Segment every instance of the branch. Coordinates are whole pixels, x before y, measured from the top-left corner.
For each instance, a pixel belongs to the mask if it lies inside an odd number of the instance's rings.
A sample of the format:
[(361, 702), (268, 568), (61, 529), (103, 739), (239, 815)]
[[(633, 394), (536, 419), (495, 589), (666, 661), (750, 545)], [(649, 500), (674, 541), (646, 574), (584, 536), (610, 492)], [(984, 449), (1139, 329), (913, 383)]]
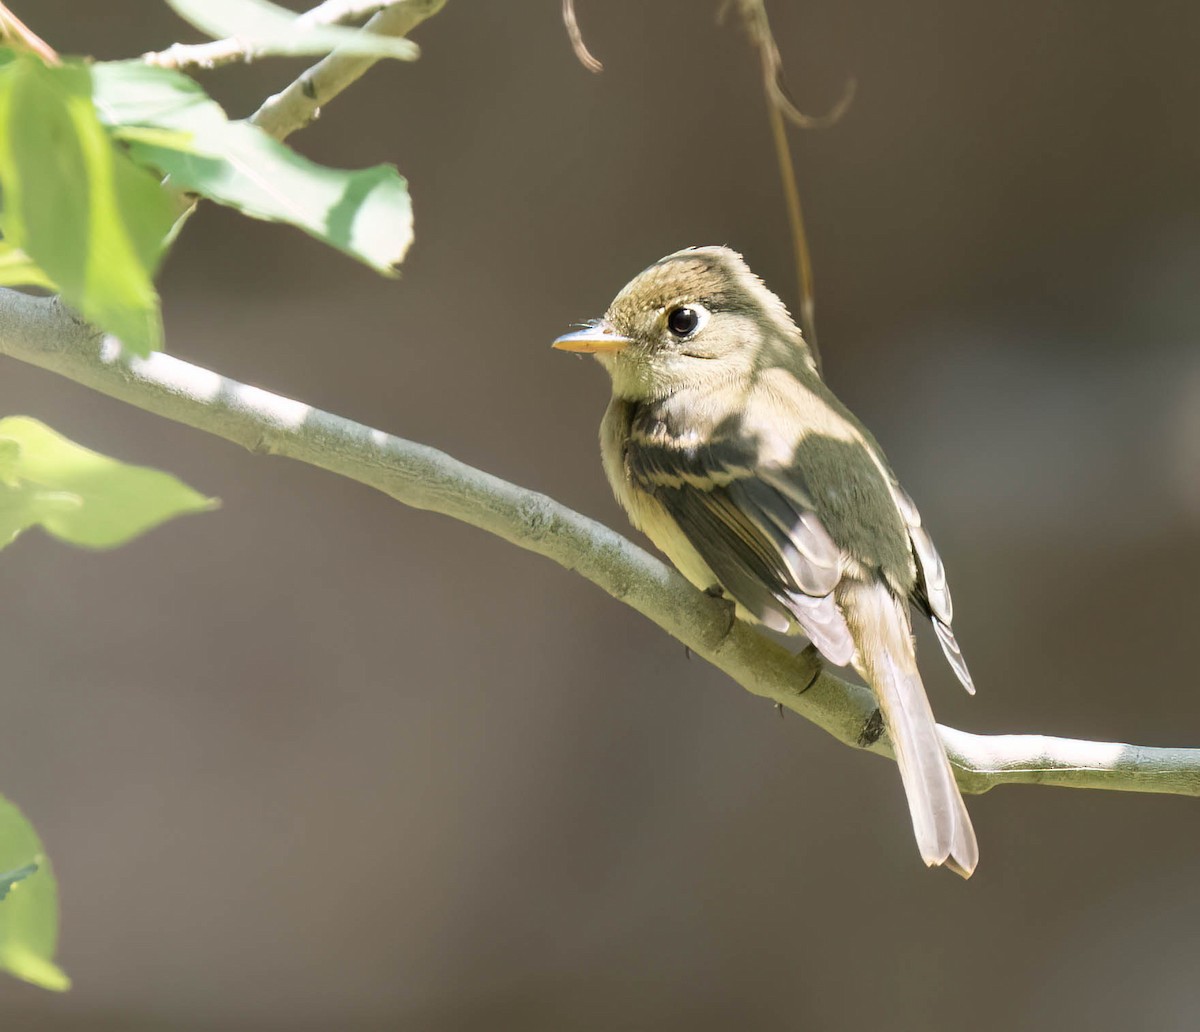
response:
[(0, 1), (0, 41), (18, 48), (31, 51), (49, 65), (61, 65), (61, 60), (55, 50), (31, 30), (7, 8), (5, 4)]
[[(375, 55), (351, 54), (336, 50), (303, 73), (282, 91), (269, 97), (248, 120), (279, 140), (308, 125), (318, 116), (320, 108), (355, 82), (381, 58)], [(404, 37), (419, 24), (440, 11), (447, 0), (326, 0), (301, 16), (298, 20), (313, 25), (337, 24), (377, 11), (362, 29), (380, 35)], [(179, 69), (190, 67), (211, 68), (236, 61), (252, 61), (257, 54), (252, 44), (233, 38), (199, 45), (176, 44), (163, 51), (144, 54), (142, 60), (151, 65)]]
[[(175, 44), (162, 51), (146, 53), (140, 59), (150, 65), (178, 70), (191, 68), (210, 69), (238, 61), (250, 62), (260, 55), (253, 43), (235, 37), (201, 44)], [(326, 0), (297, 18), (297, 24), (310, 27), (342, 24), (356, 21), (386, 7), (406, 0)]]
[(748, 35), (759, 52), (763, 81), (763, 87), (784, 196), (796, 265), (800, 325), (819, 372), (821, 368), (821, 357), (815, 330), (815, 292), (812, 259), (808, 243), (798, 185), (785, 125), (784, 117), (801, 128), (823, 128), (835, 124), (848, 109), (855, 92), (855, 81), (850, 80), (842, 97), (831, 112), (821, 117), (808, 116), (800, 111), (791, 99), (783, 75), (782, 58), (768, 20), (764, 0), (735, 0)]
[[(344, 53), (336, 50), (304, 73), (283, 91), (268, 98), (248, 120), (279, 140), (306, 126), (318, 116), (319, 109), (356, 81), (379, 60), (378, 56)], [(419, 24), (440, 11), (447, 0), (398, 0), (375, 14), (363, 28), (376, 34), (403, 37)]]
[(574, 0), (563, 0), (561, 16), (572, 48), (575, 55), (584, 68), (594, 73), (599, 73), (603, 71), (603, 64), (593, 56), (587, 47), (577, 20), (574, 5)]
[[(796, 655), (732, 618), (730, 604), (695, 590), (683, 577), (618, 534), (543, 495), (519, 487), (464, 464), (439, 451), (235, 381), (158, 352), (143, 360), (123, 353), (118, 342), (98, 334), (57, 301), (0, 288), (0, 353), (35, 365), (140, 408), (230, 440), (258, 453), (285, 456), (356, 480), (413, 507), (438, 512), (480, 528), (574, 570), (647, 617), (748, 690), (797, 712), (846, 744), (891, 757), (872, 693), (823, 669), (810, 648)], [(982, 736), (942, 727), (942, 734), (962, 788), (979, 793), (1001, 783), (1034, 783), (1069, 787), (1200, 795), (1200, 750), (1151, 748), (1036, 736)]]

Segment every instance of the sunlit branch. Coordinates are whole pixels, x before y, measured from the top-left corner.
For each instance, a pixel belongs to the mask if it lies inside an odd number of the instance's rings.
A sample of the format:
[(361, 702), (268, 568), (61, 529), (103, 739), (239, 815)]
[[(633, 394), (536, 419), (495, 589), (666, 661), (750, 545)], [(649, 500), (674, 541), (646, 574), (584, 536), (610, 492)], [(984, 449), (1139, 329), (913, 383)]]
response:
[[(301, 75), (282, 91), (268, 98), (249, 120), (278, 139), (283, 139), (295, 131), (304, 127), (317, 117), (319, 109), (355, 82), (381, 58), (373, 55), (351, 54), (336, 50)], [(365, 30), (381, 35), (404, 37), (420, 23), (439, 12), (447, 0), (399, 0), (380, 11), (365, 24)]]
[[(237, 38), (229, 38), (201, 44), (174, 44), (164, 50), (145, 54), (141, 59), (148, 64), (180, 70), (196, 68), (209, 69), (235, 62), (249, 62), (257, 57), (258, 53), (253, 43)], [(327, 0), (296, 18), (298, 24), (312, 27), (344, 24), (358, 21), (388, 6), (407, 3), (409, 0)]]
[[(289, 457), (369, 485), (412, 507), (438, 512), (480, 528), (575, 571), (647, 617), (754, 694), (768, 698), (810, 720), (846, 744), (890, 757), (870, 691), (822, 668), (809, 649), (796, 655), (731, 617), (728, 605), (697, 590), (663, 563), (615, 532), (543, 495), (508, 483), (440, 452), (228, 378), (158, 352), (143, 360), (123, 353), (118, 343), (88, 327), (55, 298), (38, 298), (0, 288), (0, 353), (55, 373), (134, 406), (224, 438), (258, 453)], [(962, 788), (975, 793), (1009, 782), (1200, 796), (1200, 750), (1151, 748), (1029, 735), (978, 735), (943, 727), (942, 732)]]

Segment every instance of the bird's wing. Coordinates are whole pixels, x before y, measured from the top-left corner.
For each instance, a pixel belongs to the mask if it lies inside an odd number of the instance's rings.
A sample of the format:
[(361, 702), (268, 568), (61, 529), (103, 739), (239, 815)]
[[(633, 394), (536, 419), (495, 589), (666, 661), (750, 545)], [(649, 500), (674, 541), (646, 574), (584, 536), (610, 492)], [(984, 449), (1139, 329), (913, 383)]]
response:
[(919, 512), (908, 493), (893, 479), (890, 486), (897, 505), (906, 523), (918, 571), (918, 581), (912, 596), (913, 603), (930, 618), (946, 658), (965, 689), (973, 695), (975, 691), (973, 681), (951, 627), (953, 608), (944, 566), (930, 536), (923, 526)]
[(849, 664), (856, 645), (832, 593), (841, 578), (841, 553), (819, 518), (798, 476), (790, 470), (753, 471), (731, 445), (715, 442), (697, 448), (632, 439), (626, 443), (625, 463), (629, 478), (658, 501), (733, 599), (761, 622), (777, 630), (786, 630), (795, 621), (830, 663)]

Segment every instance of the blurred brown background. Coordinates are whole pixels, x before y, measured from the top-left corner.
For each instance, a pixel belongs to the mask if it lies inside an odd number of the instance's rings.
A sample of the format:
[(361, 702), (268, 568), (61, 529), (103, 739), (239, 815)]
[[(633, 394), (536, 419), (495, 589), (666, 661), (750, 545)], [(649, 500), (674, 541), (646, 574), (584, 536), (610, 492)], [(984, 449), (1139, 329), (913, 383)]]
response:
[[(300, 465), (258, 457), (8, 361), (0, 379), (0, 413), (25, 412), (106, 453), (170, 469), (225, 503), (111, 554), (81, 554), (31, 534), (1, 556), (5, 717), (0, 726), (0, 786), (38, 826), (56, 863), (64, 897), (61, 959), (76, 987), (62, 998), (0, 980), (0, 1024), (6, 1030), (161, 1030), (958, 1029), (1191, 1029), (1200, 1013), (1200, 803), (1186, 799), (1009, 787), (971, 801), (984, 859), (971, 884), (920, 867), (895, 770), (754, 699), (584, 580), (488, 536)], [(959, 632), (981, 692), (967, 700), (926, 637), (923, 663), (939, 717), (961, 727), (1200, 746), (1195, 664), (1200, 568), (1200, 10), (1193, 2), (773, 0), (770, 10), (798, 102), (821, 112), (855, 75), (859, 97), (840, 126), (796, 141), (818, 278), (818, 315), (828, 380), (878, 434), (933, 530), (952, 576)], [(580, 21), (606, 72), (592, 77), (571, 56), (555, 2), (450, 3), (415, 34), (425, 53), (415, 66), (381, 66), (293, 142), (312, 157), (347, 166), (393, 160), (411, 180), (419, 235), (400, 282), (386, 282), (295, 232), (209, 209), (189, 226), (162, 280), (171, 350), (184, 358), (426, 443), (624, 527), (599, 468), (595, 433), (609, 387), (600, 369), (548, 351), (549, 339), (592, 314), (639, 268), (681, 245), (729, 242), (792, 303), (792, 266), (754, 57), (739, 29), (718, 27), (710, 0), (580, 0)], [(13, 6), (60, 49), (119, 58), (195, 36), (157, 0), (41, 0)], [(302, 66), (272, 63), (205, 76), (233, 113), (247, 113)]]

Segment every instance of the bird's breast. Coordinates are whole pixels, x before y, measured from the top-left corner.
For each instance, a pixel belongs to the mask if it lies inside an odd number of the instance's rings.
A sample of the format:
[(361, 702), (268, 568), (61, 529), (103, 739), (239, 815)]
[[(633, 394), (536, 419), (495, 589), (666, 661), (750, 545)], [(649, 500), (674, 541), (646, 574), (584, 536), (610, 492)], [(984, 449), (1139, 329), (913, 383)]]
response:
[(625, 462), (625, 451), (630, 434), (634, 405), (614, 397), (601, 424), (600, 438), (603, 466), (614, 495), (634, 526), (645, 534), (654, 544), (695, 587), (705, 590), (718, 584), (718, 579), (679, 529), (665, 508), (650, 494), (633, 483), (628, 474)]

